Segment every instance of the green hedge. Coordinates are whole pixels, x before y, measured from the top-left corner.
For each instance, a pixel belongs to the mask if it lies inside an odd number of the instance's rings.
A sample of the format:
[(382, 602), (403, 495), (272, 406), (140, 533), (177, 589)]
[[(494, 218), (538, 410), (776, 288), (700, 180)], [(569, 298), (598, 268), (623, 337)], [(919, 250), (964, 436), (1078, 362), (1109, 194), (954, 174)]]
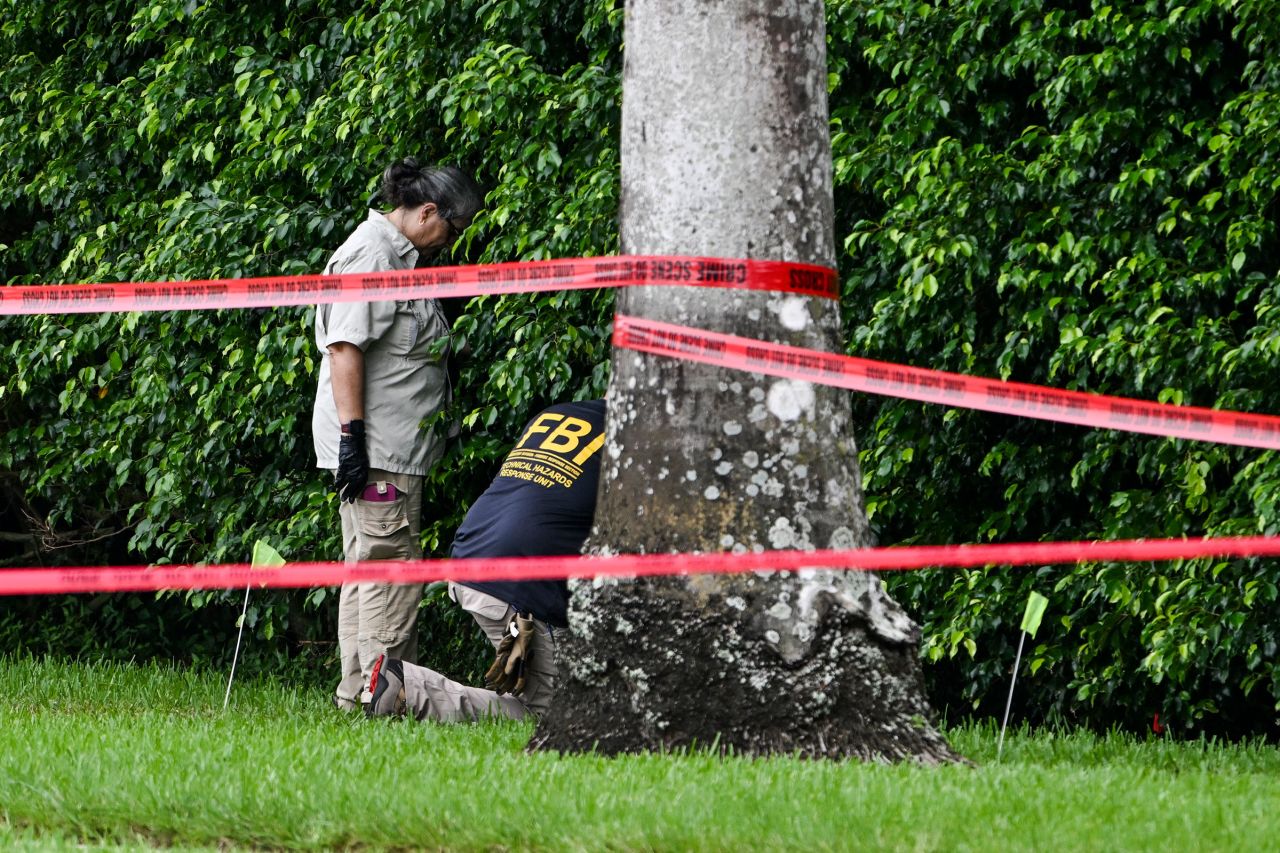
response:
[[(1266, 412), (1280, 412), (1277, 229), (1280, 18), (1249, 2), (1087, 4), (993, 0), (941, 3), (829, 1), (833, 144), (849, 352), (919, 365), (1149, 399)], [(357, 221), (385, 161), (408, 153), (473, 169), (490, 194), (457, 259), (480, 262), (615, 253), (622, 17), (614, 1), (290, 2), (253, 13), (177, 2), (19, 1), (0, 25), (0, 279), (9, 283), (198, 278), (315, 271)], [(336, 557), (335, 505), (312, 461), (309, 420), (315, 365), (309, 310), (279, 310), (0, 319), (0, 519), (11, 532), (29, 515), (43, 520), (38, 556), (3, 541), (0, 563), (242, 560), (260, 537), (294, 560)], [(1156, 712), (1185, 728), (1274, 732), (1279, 695), (1277, 569), (1267, 560), (925, 572), (889, 581), (924, 626), (935, 698), (955, 714), (1000, 706), (1027, 592), (1034, 587), (1052, 600), (1022, 693), (1027, 717), (1137, 726)], [(883, 544), (1274, 533), (1279, 465), (1272, 453), (1074, 428), (876, 398), (856, 400), (871, 519)], [(478, 299), (462, 307), (456, 328), (466, 340), (457, 413), (467, 427), (428, 487), (425, 544), (437, 554), (528, 414), (552, 399), (601, 392), (607, 377), (609, 292)], [(267, 661), (326, 636), (334, 599), (321, 591), (258, 596), (255, 646)], [(465, 631), (431, 603), (423, 627), (443, 656), (470, 660)], [(234, 592), (187, 597), (223, 610), (239, 601)], [(19, 620), (8, 636), (40, 631)]]
[[(1280, 412), (1277, 214), (1280, 29), (1261, 4), (1231, 2), (1096, 4), (1001, 2), (939, 3), (844, 3), (833, 11), (833, 38), (857, 47), (837, 62), (835, 159), (846, 226), (846, 302), (851, 352), (962, 372), (1170, 402), (1265, 412)], [(1178, 726), (1276, 730), (1278, 576), (1272, 561), (1198, 561), (1178, 564), (1090, 565), (1039, 570), (935, 571), (893, 581), (893, 589), (926, 623), (925, 657), (940, 664), (938, 693), (954, 704), (993, 710), (1002, 703), (1023, 603), (1032, 587), (1050, 596), (1050, 616), (1031, 651), (1027, 714), (1134, 726), (1158, 712)], [(860, 406), (871, 515), (884, 542), (953, 542), (1276, 534), (1280, 470), (1274, 453), (1070, 427), (903, 402), (864, 400)]]
[[(549, 2), (447, 4), (416, 2), (291, 2), (253, 10), (176, 2), (18, 2), (0, 27), (0, 153), (0, 279), (12, 283), (181, 279), (313, 272), (360, 219), (385, 162), (406, 155), (463, 165), (489, 189), (489, 208), (468, 232), (461, 260), (494, 261), (616, 252), (618, 60), (619, 13), (607, 2), (566, 9)], [(294, 561), (340, 557), (335, 500), (314, 465), (309, 424), (316, 362), (309, 309), (3, 319), (0, 349), (0, 511), (9, 532), (31, 517), (41, 520), (39, 554), (1, 542), (0, 563), (243, 561), (261, 537)], [(432, 553), (446, 549), (462, 513), (490, 478), (511, 437), (544, 402), (604, 391), (610, 294), (571, 294), (474, 300), (457, 323), (470, 355), (462, 362), (457, 416), (468, 428), (428, 486), (425, 542)], [(264, 665), (306, 641), (326, 641), (334, 596), (323, 588), (309, 594), (257, 594), (250, 618)], [(449, 608), (436, 602), (424, 611), (424, 645), (451, 650), (467, 646)], [(238, 592), (187, 595), (192, 605), (219, 605), (207, 631), (213, 636), (238, 608)], [(8, 643), (40, 644), (53, 627), (9, 620)], [(212, 654), (201, 637), (178, 631), (170, 652), (188, 660)], [(542, 21), (553, 14), (562, 28), (545, 36)], [(66, 619), (87, 619), (79, 605), (68, 604)]]

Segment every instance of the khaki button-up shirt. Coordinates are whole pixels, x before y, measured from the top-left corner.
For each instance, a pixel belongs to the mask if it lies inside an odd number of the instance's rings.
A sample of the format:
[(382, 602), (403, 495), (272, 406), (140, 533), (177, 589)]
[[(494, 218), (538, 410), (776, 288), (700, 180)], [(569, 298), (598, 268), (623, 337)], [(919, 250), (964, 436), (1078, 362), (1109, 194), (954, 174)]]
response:
[[(444, 351), (435, 352), (434, 342), (450, 333), (449, 327), (437, 300), (410, 300), (402, 301), (352, 302), (316, 306), (315, 339), (322, 355), (312, 425), (318, 468), (337, 469), (340, 425), (333, 395), (329, 344), (347, 341), (364, 351), (365, 424), (370, 467), (399, 473), (423, 476), (442, 453), (444, 434), (421, 427), (422, 421), (445, 406), (449, 395)], [(335, 252), (323, 271), (329, 274), (413, 269), (419, 255), (407, 238), (378, 211), (370, 210), (368, 217)]]

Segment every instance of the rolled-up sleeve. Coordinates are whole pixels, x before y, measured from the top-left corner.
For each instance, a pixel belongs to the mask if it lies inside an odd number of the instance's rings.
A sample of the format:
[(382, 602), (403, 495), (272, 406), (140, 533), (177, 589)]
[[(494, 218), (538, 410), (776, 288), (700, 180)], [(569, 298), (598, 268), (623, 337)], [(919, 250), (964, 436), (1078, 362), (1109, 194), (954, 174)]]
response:
[(339, 342), (349, 342), (364, 351), (374, 341), (380, 338), (391, 328), (396, 316), (396, 303), (392, 301), (362, 303), (337, 303), (332, 305), (321, 344), (326, 347)]
[[(340, 342), (352, 343), (363, 351), (391, 328), (396, 316), (396, 303), (392, 301), (333, 303), (325, 313), (323, 329), (318, 341), (322, 348)], [(379, 272), (393, 269), (381, 254), (363, 248), (335, 261), (325, 272), (336, 274), (355, 272)]]

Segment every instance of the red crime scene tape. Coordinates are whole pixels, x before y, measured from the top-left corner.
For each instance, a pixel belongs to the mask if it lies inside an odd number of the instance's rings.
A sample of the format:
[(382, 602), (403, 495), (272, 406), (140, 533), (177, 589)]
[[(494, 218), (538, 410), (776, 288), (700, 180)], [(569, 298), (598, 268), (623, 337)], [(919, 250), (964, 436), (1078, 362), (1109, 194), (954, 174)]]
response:
[(982, 378), (804, 349), (619, 314), (615, 319), (613, 345), (632, 350), (876, 394), (1077, 425), (1267, 449), (1280, 449), (1280, 417), (1173, 405)]
[[(1144, 561), (1207, 557), (1280, 556), (1280, 537), (1245, 537), (1231, 539), (1151, 540), (902, 547), (844, 551), (494, 559), (490, 560), (295, 564), (267, 570), (246, 565), (45, 569), (14, 569), (0, 572), (0, 595), (228, 588), (252, 584), (269, 587), (327, 586), (350, 581), (527, 580), (584, 576), (630, 576), (818, 568), (870, 570), (905, 570), (936, 566), (1038, 565), (1102, 561)], [(287, 276), (188, 282), (0, 287), (0, 315), (240, 308), (394, 299), (456, 297), (642, 285), (685, 285), (775, 292), (838, 299), (837, 273), (824, 267), (780, 262), (710, 258), (625, 256), (340, 275)], [(639, 351), (883, 395), (1088, 426), (1280, 450), (1280, 417), (1160, 404), (986, 379), (808, 350), (620, 315), (615, 320), (614, 345)]]
[(299, 588), (354, 582), (414, 583), (453, 580), (542, 580), (575, 577), (629, 577), (784, 570), (835, 569), (872, 571), (915, 570), (933, 567), (977, 568), (996, 565), (1043, 565), (1116, 561), (1159, 561), (1213, 557), (1280, 557), (1280, 537), (1240, 537), (1236, 538), (1050, 542), (945, 546), (914, 546), (835, 551), (777, 551), (734, 553), (627, 555), (607, 557), (548, 557), (368, 562), (364, 563), (294, 563), (272, 568), (252, 567), (246, 564), (195, 566), (23, 569), (0, 571), (0, 595), (60, 594), (244, 587)]
[(827, 267), (771, 261), (675, 256), (607, 257), (462, 266), (365, 273), (265, 277), (177, 282), (14, 286), (0, 287), (0, 315), (247, 308), (393, 299), (442, 298), (648, 285), (677, 285), (778, 292), (837, 300), (839, 293), (837, 272)]

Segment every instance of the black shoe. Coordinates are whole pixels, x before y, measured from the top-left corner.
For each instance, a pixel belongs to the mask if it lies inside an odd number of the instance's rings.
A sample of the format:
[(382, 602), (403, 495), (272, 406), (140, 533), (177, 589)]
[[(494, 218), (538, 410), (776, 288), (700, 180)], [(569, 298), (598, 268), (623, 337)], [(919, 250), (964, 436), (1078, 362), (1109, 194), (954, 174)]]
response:
[(365, 706), (366, 716), (370, 718), (377, 716), (404, 716), (407, 705), (404, 687), (403, 661), (389, 658), (384, 654), (379, 656), (373, 667), (370, 678), (370, 689), (371, 699)]

